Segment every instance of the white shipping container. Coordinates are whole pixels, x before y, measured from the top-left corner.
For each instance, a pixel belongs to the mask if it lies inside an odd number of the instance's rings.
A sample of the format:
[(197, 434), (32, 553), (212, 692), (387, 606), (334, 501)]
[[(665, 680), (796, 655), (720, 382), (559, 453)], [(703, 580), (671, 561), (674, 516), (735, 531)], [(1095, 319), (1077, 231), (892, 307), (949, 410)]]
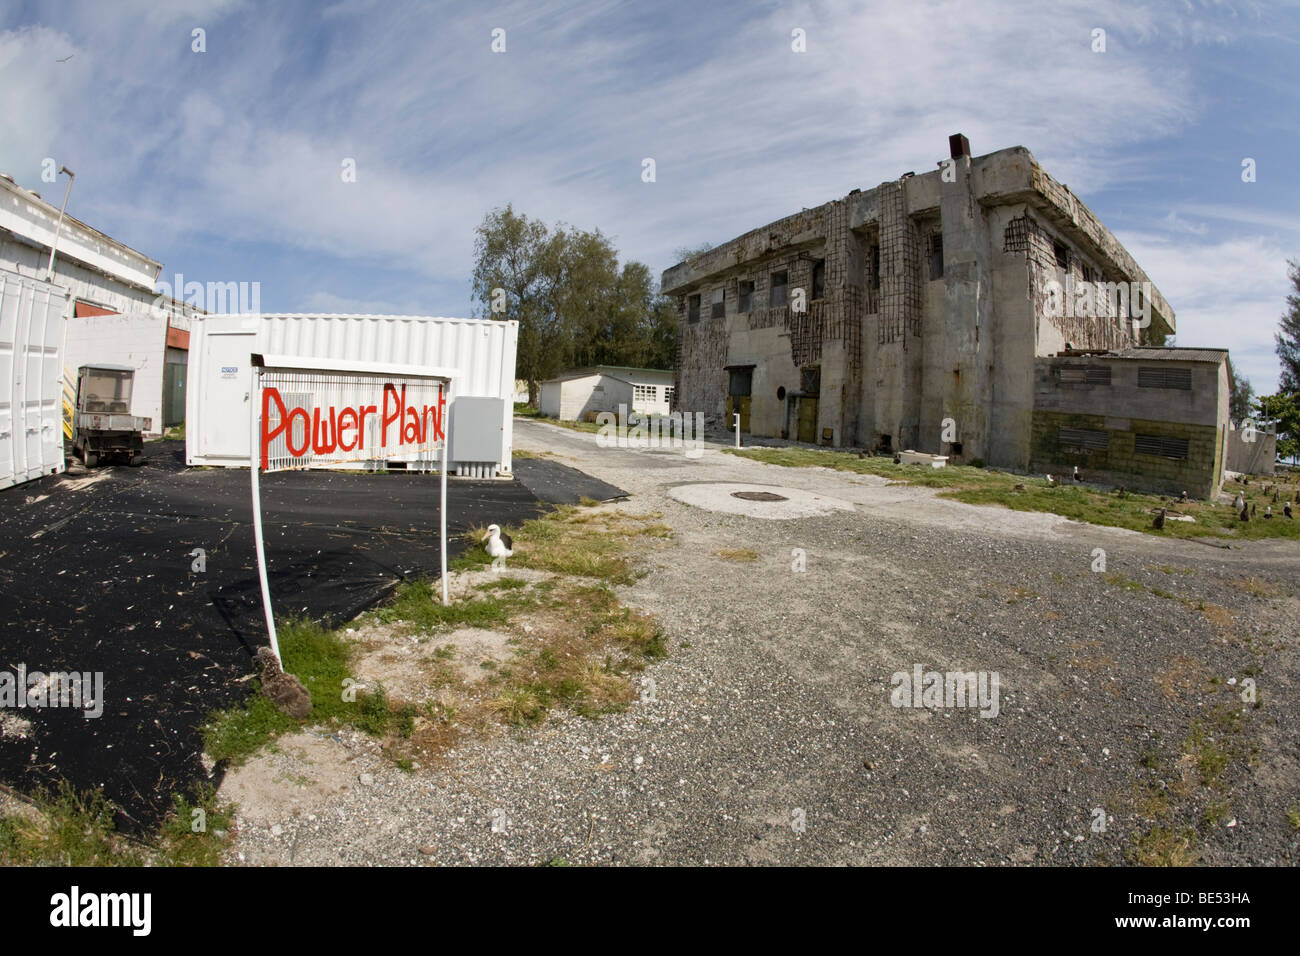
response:
[(63, 389), (62, 349), (64, 333), (64, 314), (68, 307), (69, 291), (61, 286), (29, 278), (7, 270), (0, 270), (0, 489), (64, 470)]
[[(188, 465), (248, 466), (250, 447), (250, 414), (248, 402), (252, 384), (250, 354), (267, 354), (456, 369), (457, 375), (451, 386), (450, 433), (451, 467), (455, 473), (484, 477), (511, 470), (514, 379), (518, 328), (517, 321), (381, 315), (196, 315), (191, 327), (186, 402), (186, 456)], [(482, 415), (492, 416), (485, 425)]]

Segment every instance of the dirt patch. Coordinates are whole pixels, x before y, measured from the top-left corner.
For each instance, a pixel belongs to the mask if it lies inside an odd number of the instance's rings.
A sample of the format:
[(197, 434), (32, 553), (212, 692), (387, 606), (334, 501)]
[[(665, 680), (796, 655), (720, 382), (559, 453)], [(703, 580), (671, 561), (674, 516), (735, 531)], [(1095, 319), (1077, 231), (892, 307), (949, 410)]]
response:
[(439, 639), (442, 650), (451, 649), (452, 655), (449, 659), (457, 675), (461, 680), (472, 683), (482, 679), (495, 667), (505, 663), (513, 656), (516, 639), (510, 634), (495, 630), (475, 628), (461, 628)]
[[(221, 796), (238, 807), (237, 816), (241, 821), (260, 826), (269, 826), (293, 817), (305, 817), (318, 811), (331, 799), (351, 787), (358, 779), (358, 753), (343, 746), (339, 735), (314, 730), (284, 736), (272, 747), (229, 772), (223, 782)], [(370, 742), (359, 738), (355, 743), (363, 747)]]
[(353, 667), (361, 690), (372, 690), (380, 683), (391, 698), (418, 703), (440, 699), (439, 691), (454, 681), (474, 683), (511, 658), (517, 637), (501, 631), (468, 627), (447, 633), (429, 634), (404, 634), (388, 625), (372, 623), (349, 631), (348, 636), (359, 648)]
[(1233, 643), (1236, 639), (1235, 621), (1237, 613), (1215, 603), (1206, 603), (1199, 609), (1214, 630), (1218, 640), (1223, 643)]
[(1155, 676), (1154, 681), (1168, 699), (1173, 700), (1193, 692), (1206, 692), (1212, 689), (1209, 684), (1210, 670), (1199, 661), (1183, 655), (1176, 655)]

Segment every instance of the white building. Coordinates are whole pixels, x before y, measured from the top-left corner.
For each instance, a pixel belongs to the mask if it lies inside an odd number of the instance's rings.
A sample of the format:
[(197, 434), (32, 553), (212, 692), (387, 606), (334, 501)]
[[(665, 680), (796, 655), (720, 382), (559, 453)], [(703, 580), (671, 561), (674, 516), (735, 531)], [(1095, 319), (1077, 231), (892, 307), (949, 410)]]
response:
[(602, 411), (618, 412), (621, 405), (634, 412), (669, 414), (672, 404), (674, 381), (674, 371), (608, 366), (575, 369), (541, 383), (538, 409), (543, 415), (564, 420), (585, 420)]
[[(184, 410), (184, 365), (190, 316), (203, 311), (169, 299), (167, 307), (153, 308), (162, 264), (66, 214), (59, 227), (59, 209), (35, 192), (17, 185), (11, 176), (0, 174), (0, 268), (34, 279), (49, 280), (69, 290), (64, 340), (65, 419), (75, 398), (76, 368), (91, 361), (128, 365), (136, 370), (132, 414), (151, 419), (150, 434), (160, 434), (168, 424), (176, 424), (175, 409)], [(57, 229), (58, 236), (52, 276), (45, 275)], [(62, 179), (50, 188), (63, 192)]]

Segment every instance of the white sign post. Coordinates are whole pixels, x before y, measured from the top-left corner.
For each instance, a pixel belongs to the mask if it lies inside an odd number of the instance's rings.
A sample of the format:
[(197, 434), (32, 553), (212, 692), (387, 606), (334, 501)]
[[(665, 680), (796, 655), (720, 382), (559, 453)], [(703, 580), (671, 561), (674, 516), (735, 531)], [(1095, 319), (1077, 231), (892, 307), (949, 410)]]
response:
[(448, 604), (446, 517), (450, 388), (456, 370), (301, 357), (251, 354), (253, 381), (250, 393), (250, 474), (254, 528), (261, 594), (272, 651), (280, 658), (267, 574), (260, 497), (261, 471), (363, 467), (385, 471), (390, 462), (401, 462), (405, 470), (431, 470), (436, 464), (440, 472), (439, 530), (442, 603)]

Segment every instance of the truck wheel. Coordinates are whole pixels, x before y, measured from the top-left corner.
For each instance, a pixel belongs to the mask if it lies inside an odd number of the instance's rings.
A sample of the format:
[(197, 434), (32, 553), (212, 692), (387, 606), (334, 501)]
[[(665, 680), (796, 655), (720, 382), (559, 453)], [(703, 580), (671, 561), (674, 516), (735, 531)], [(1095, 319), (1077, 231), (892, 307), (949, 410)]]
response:
[(138, 467), (142, 465), (144, 461), (142, 453), (133, 452), (129, 454), (128, 464), (132, 467)]
[(84, 463), (86, 468), (94, 468), (98, 463), (98, 455), (87, 448), (84, 453)]

